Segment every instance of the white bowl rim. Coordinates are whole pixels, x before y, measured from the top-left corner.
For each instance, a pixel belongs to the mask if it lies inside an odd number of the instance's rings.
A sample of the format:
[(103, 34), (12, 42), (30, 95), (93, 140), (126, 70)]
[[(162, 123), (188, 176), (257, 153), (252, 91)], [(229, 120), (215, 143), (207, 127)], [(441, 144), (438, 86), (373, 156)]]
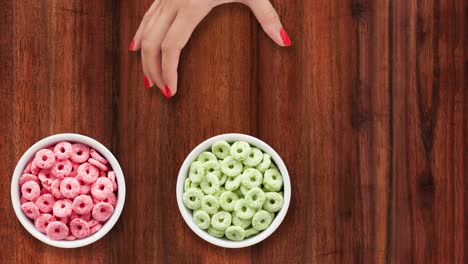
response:
[[(276, 151), (273, 148), (263, 141), (255, 137), (249, 135), (237, 133), (229, 133), (215, 136), (207, 139), (195, 147), (185, 159), (180, 169), (178, 176), (176, 188), (176, 197), (179, 210), (183, 218), (192, 231), (196, 233), (199, 237), (212, 244), (226, 248), (241, 248), (251, 246), (264, 240), (272, 234), (277, 229), (284, 219), (289, 207), (291, 196), (291, 185), (288, 171), (283, 161)], [(229, 142), (238, 141), (244, 141), (259, 148), (264, 152), (270, 155), (273, 161), (274, 161), (283, 177), (283, 192), (284, 200), (282, 209), (277, 214), (270, 226), (265, 230), (256, 235), (241, 241), (232, 241), (222, 238), (216, 238), (207, 233), (207, 231), (200, 229), (193, 221), (192, 215), (188, 208), (185, 207), (182, 200), (184, 182), (190, 165), (200, 153), (210, 148), (212, 144), (220, 140), (225, 140)]]
[[(125, 203), (126, 189), (124, 175), (119, 163), (112, 153), (101, 143), (87, 136), (73, 133), (64, 133), (49, 136), (40, 140), (30, 147), (21, 157), (17, 164), (12, 177), (11, 186), (11, 198), (13, 207), (16, 215), (22, 225), (28, 232), (39, 240), (51, 246), (62, 248), (74, 248), (86, 246), (98, 240), (108, 233), (113, 227), (121, 215)], [(20, 205), (20, 190), (18, 185), (19, 179), (22, 174), (24, 169), (37, 151), (45, 147), (47, 147), (62, 141), (77, 142), (85, 144), (95, 149), (106, 158), (114, 171), (115, 171), (118, 188), (117, 203), (113, 214), (98, 232), (88, 237), (71, 241), (60, 240), (60, 241), (50, 239), (44, 234), (37, 230), (32, 220), (26, 217), (22, 211)]]

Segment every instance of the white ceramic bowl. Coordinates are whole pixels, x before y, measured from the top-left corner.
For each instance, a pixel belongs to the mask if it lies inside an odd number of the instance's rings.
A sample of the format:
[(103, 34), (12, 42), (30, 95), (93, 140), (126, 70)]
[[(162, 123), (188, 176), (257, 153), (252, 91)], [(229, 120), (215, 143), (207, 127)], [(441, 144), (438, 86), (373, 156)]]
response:
[[(243, 134), (223, 134), (208, 139), (197, 146), (187, 157), (182, 165), (177, 179), (176, 194), (178, 206), (181, 214), (183, 218), (190, 228), (200, 237), (208, 242), (221, 247), (230, 248), (240, 248), (253, 245), (262, 241), (272, 234), (277, 229), (284, 219), (288, 209), (291, 197), (291, 187), (289, 175), (286, 167), (283, 161), (274, 149), (264, 142), (254, 137)], [(198, 156), (202, 151), (211, 150), (211, 147), (216, 141), (224, 140), (231, 143), (235, 141), (243, 141), (247, 142), (251, 145), (257, 147), (266, 153), (270, 155), (272, 159), (277, 166), (283, 178), (283, 183), (284, 201), (282, 209), (277, 214), (270, 226), (265, 230), (258, 234), (241, 241), (233, 241), (223, 238), (217, 238), (212, 236), (206, 231), (201, 229), (194, 223), (192, 213), (190, 209), (186, 208), (182, 201), (184, 182), (188, 174), (190, 165)]]
[[(74, 134), (56, 134), (43, 139), (39, 141), (29, 148), (23, 155), (18, 162), (13, 175), (11, 185), (11, 197), (14, 210), (19, 220), (28, 232), (41, 241), (52, 246), (63, 248), (75, 248), (88, 245), (98, 240), (111, 230), (114, 225), (117, 221), (123, 209), (126, 192), (124, 176), (121, 168), (118, 162), (111, 152), (103, 145), (97, 141), (84, 135)], [(32, 220), (27, 217), (22, 211), (20, 207), (20, 188), (18, 183), (23, 171), (38, 150), (51, 146), (61, 141), (76, 142), (85, 144), (98, 151), (103, 157), (107, 159), (110, 165), (115, 172), (118, 186), (117, 201), (115, 209), (113, 214), (98, 232), (88, 237), (71, 241), (67, 241), (63, 240), (59, 241), (53, 240), (37, 230)]]

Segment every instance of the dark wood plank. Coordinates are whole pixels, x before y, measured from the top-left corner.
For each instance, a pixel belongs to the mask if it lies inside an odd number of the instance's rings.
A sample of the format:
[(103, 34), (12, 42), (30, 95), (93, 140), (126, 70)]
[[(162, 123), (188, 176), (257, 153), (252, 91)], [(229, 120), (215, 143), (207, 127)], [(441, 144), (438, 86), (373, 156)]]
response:
[[(466, 57), (466, 38), (462, 36), (466, 14), (458, 1), (433, 1), (395, 1), (393, 12), (395, 22), (392, 29), (394, 65), (392, 70), (395, 95), (393, 100), (394, 116), (394, 186), (393, 215), (394, 223), (393, 234), (395, 251), (392, 260), (399, 262), (406, 260), (421, 263), (466, 263), (467, 257), (461, 248), (466, 247), (466, 227), (466, 204), (468, 200), (466, 194), (462, 195), (459, 189), (460, 180), (468, 175), (466, 167), (467, 134), (466, 125), (466, 74), (460, 75), (460, 71), (466, 73), (466, 63), (460, 62), (459, 55)], [(465, 111), (457, 107), (460, 103), (465, 106)], [(460, 216), (465, 214), (465, 221), (460, 221)]]
[(0, 94), (2, 110), (0, 120), (1, 127), (0, 152), (7, 162), (0, 169), (2, 177), (1, 186), (1, 246), (0, 263), (37, 263), (87, 262), (90, 254), (96, 262), (105, 262), (112, 246), (111, 241), (119, 231), (118, 225), (112, 233), (92, 246), (73, 250), (56, 249), (48, 246), (35, 239), (21, 226), (12, 209), (10, 198), (10, 178), (18, 159), (37, 140), (56, 133), (71, 132), (86, 134), (111, 147), (113, 133), (112, 128), (112, 89), (113, 51), (111, 19), (113, 14), (112, 1), (89, 2), (85, 1), (38, 1), (29, 3), (24, 1), (0, 1), (1, 16), (6, 11), (6, 20), (1, 22), (1, 83)]

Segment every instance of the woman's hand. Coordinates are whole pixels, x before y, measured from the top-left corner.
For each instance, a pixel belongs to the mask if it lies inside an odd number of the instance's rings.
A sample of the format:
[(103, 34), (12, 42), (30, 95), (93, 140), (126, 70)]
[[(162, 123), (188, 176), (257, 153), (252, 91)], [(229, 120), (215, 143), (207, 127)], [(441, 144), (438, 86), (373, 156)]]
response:
[(177, 92), (177, 70), (181, 51), (188, 41), (192, 33), (201, 20), (215, 7), (223, 3), (236, 2), (240, 2), (250, 7), (264, 30), (270, 37), (274, 41), (281, 46), (290, 46), (291, 42), (280, 21), (278, 14), (268, 0), (155, 0), (144, 16), (140, 25), (130, 45), (129, 49), (133, 51), (141, 50), (145, 86), (149, 88), (156, 84), (166, 98), (169, 98)]

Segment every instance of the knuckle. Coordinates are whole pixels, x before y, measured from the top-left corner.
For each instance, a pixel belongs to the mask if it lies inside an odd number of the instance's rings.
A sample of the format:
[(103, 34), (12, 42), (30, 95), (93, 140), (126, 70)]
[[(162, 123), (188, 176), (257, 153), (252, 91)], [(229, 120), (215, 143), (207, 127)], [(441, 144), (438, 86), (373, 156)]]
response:
[(171, 51), (172, 52), (176, 52), (181, 51), (181, 48), (177, 44), (172, 41), (168, 39), (165, 39), (161, 45), (161, 48), (162, 52), (167, 52)]
[(143, 35), (142, 38), (141, 42), (141, 46), (142, 50), (149, 51), (152, 49), (152, 46), (150, 41), (147, 36)]

